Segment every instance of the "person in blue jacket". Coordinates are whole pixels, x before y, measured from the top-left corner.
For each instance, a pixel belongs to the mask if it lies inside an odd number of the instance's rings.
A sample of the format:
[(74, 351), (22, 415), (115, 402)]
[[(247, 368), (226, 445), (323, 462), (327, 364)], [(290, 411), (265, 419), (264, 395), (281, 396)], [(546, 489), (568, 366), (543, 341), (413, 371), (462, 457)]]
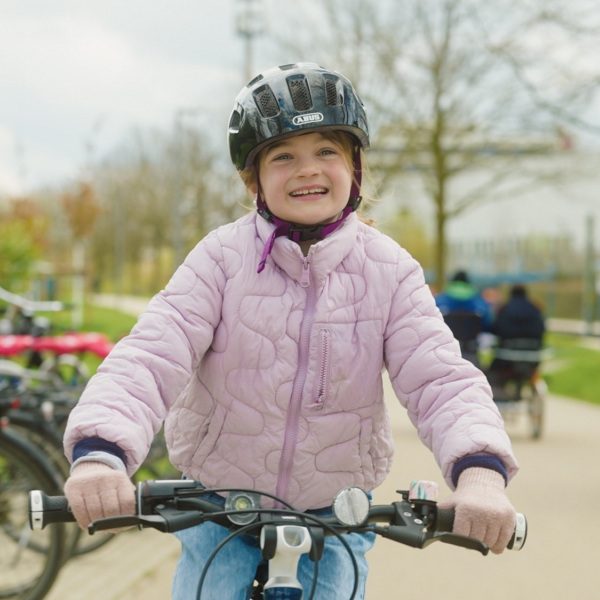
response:
[(479, 293), (477, 289), (471, 282), (465, 270), (459, 270), (454, 275), (445, 290), (435, 297), (436, 303), (449, 327), (460, 344), (463, 357), (478, 365), (478, 337), (480, 333), (491, 331), (494, 316), (491, 306)]

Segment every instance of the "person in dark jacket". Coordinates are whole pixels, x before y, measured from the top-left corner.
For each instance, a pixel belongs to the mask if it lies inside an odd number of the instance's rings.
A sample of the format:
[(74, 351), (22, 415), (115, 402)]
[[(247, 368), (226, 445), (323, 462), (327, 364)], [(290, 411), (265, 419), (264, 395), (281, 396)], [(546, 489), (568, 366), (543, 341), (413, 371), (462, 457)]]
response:
[[(492, 362), (487, 377), (495, 390), (508, 379), (529, 377), (534, 370), (539, 366), (539, 352), (542, 348), (545, 331), (545, 322), (543, 314), (539, 307), (529, 299), (526, 287), (520, 283), (511, 287), (509, 299), (498, 311), (491, 330), (498, 340), (497, 346), (500, 350)], [(514, 361), (509, 358), (510, 352), (514, 354)]]
[(492, 326), (492, 332), (499, 338), (501, 347), (509, 340), (522, 339), (530, 339), (540, 349), (545, 331), (545, 322), (542, 312), (528, 297), (526, 286), (518, 283), (512, 287), (509, 300), (499, 310)]

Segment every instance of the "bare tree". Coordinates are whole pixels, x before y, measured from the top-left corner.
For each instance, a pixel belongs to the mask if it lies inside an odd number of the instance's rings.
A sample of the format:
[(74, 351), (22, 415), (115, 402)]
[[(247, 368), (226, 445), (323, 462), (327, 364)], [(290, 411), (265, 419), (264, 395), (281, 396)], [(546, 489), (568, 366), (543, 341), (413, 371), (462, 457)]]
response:
[(94, 235), (94, 254), (98, 280), (112, 279), (116, 292), (152, 293), (162, 287), (188, 251), (211, 229), (230, 220), (240, 212), (239, 197), (232, 198), (224, 183), (228, 179), (221, 168), (206, 134), (198, 128), (177, 126), (171, 131), (134, 131), (115, 152), (94, 169), (97, 191), (104, 210)]
[(518, 194), (556, 175), (557, 162), (546, 159), (570, 145), (567, 130), (600, 133), (598, 120), (591, 107), (598, 99), (600, 67), (594, 58), (600, 55), (600, 18), (596, 3), (589, 0), (577, 0), (567, 3), (556, 0), (498, 0), (492, 3), (473, 0), (322, 0), (314, 5), (319, 19), (306, 23), (306, 15), (291, 24), (294, 36), (287, 30), (281, 33), (280, 45), (291, 55), (295, 47), (297, 59), (315, 60), (346, 73), (354, 82), (368, 105), (373, 133), (372, 165), (384, 184), (399, 174), (409, 172), (418, 176), (435, 212), (435, 284), (441, 288), (446, 277), (446, 229), (448, 221), (477, 205)]
[(89, 182), (80, 181), (76, 192), (69, 191), (64, 193), (62, 197), (62, 205), (67, 217), (71, 231), (76, 239), (80, 239), (88, 237), (92, 232), (97, 218), (98, 218), (100, 209), (96, 199), (93, 187)]

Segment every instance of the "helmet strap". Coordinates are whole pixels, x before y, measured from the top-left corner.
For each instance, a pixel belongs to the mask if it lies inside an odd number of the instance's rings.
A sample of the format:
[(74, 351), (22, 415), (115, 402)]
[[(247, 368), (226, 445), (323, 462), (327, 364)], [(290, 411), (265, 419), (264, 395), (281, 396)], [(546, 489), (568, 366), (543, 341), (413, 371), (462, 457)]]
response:
[(354, 175), (348, 204), (343, 210), (340, 218), (334, 222), (321, 225), (299, 225), (277, 218), (270, 210), (260, 194), (260, 185), (258, 177), (258, 166), (254, 165), (257, 183), (256, 205), (258, 214), (274, 225), (275, 229), (265, 245), (257, 271), (259, 274), (264, 268), (268, 257), (272, 250), (276, 237), (285, 236), (298, 243), (311, 240), (322, 239), (340, 227), (347, 217), (353, 212), (357, 210), (362, 200), (360, 193), (360, 188), (362, 177), (362, 166), (360, 154), (360, 150), (356, 151), (354, 161)]

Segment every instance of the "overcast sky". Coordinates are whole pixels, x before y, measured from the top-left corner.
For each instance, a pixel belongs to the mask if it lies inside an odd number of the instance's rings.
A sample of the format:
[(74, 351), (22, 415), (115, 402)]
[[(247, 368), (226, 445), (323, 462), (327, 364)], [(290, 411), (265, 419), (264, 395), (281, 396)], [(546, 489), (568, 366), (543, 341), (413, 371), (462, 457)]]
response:
[[(136, 127), (172, 128), (178, 109), (198, 109), (197, 117), (210, 126), (225, 147), (227, 120), (236, 94), (245, 82), (244, 42), (235, 30), (235, 12), (245, 0), (31, 0), (0, 0), (0, 196), (22, 194), (48, 184), (62, 184), (74, 180), (89, 161), (97, 161), (105, 156)], [(498, 218), (509, 219), (511, 231), (519, 224), (530, 232), (540, 227), (561, 232), (568, 227), (581, 232), (586, 214), (600, 213), (597, 194), (575, 192), (568, 198), (545, 199), (539, 211), (527, 211), (535, 216), (534, 224), (523, 218), (523, 207), (517, 202), (513, 210), (505, 203)], [(258, 0), (263, 5), (267, 34), (284, 21), (293, 32), (293, 18), (303, 18), (294, 0)], [(253, 72), (295, 60), (315, 60), (312, 56), (294, 57), (281, 55), (266, 35), (256, 38)], [(459, 237), (477, 231), (484, 236), (481, 222), (497, 229), (498, 220), (482, 218), (475, 210), (467, 218), (454, 220), (449, 232)]]
[[(170, 127), (178, 109), (200, 108), (199, 117), (213, 123), (222, 123), (224, 141), (226, 123), (235, 95), (244, 83), (244, 43), (235, 30), (235, 12), (242, 0), (31, 0), (1, 0), (0, 5), (0, 194), (19, 194), (49, 183), (59, 183), (77, 175), (88, 160), (102, 157), (135, 126)], [(264, 39), (256, 38), (257, 69), (261, 67), (260, 54)], [(281, 2), (263, 0), (263, 6), (277, 9)]]

